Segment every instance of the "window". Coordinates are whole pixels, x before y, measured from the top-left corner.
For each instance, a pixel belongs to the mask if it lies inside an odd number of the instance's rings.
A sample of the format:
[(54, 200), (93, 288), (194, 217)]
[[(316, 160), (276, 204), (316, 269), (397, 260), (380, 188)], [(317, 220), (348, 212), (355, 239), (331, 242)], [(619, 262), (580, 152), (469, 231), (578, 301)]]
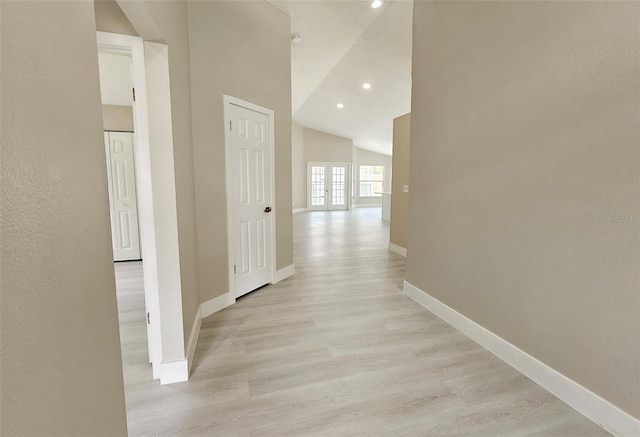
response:
[(383, 190), (384, 172), (384, 166), (361, 165), (359, 168), (359, 191), (360, 197), (380, 197)]

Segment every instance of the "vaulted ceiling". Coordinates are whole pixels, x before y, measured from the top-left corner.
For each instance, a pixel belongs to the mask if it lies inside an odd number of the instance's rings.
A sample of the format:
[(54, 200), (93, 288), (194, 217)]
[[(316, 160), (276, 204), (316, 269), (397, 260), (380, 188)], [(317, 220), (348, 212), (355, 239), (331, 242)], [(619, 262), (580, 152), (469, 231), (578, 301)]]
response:
[[(293, 120), (304, 126), (352, 139), (357, 147), (389, 155), (392, 151), (392, 129), (393, 119), (410, 111), (411, 87), (412, 1), (386, 0), (380, 8), (372, 9), (368, 1), (345, 0), (341, 1), (272, 0), (271, 3), (291, 16), (291, 34), (299, 34), (302, 39), (299, 43), (292, 43), (292, 102)], [(362, 87), (363, 82), (372, 85), (368, 91)], [(339, 110), (337, 103), (341, 103), (345, 106)]]

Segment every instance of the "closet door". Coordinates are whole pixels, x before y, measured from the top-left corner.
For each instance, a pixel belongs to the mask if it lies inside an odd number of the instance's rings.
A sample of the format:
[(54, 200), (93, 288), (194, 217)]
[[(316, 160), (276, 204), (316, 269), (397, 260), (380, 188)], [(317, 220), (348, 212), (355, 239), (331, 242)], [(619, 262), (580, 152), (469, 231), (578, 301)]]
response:
[(115, 261), (140, 260), (140, 255), (136, 190), (135, 179), (135, 170), (133, 148), (133, 133), (109, 132), (104, 134), (107, 151), (107, 163), (109, 179), (113, 248)]

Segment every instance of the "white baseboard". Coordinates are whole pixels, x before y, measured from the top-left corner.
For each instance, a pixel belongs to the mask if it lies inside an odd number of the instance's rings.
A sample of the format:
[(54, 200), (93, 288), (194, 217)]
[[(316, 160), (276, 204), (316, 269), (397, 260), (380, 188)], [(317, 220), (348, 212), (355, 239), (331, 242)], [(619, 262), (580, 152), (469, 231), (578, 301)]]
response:
[(224, 294), (213, 299), (207, 301), (201, 304), (201, 317), (205, 318), (229, 306), (235, 302), (235, 299), (233, 299), (230, 292)]
[(181, 359), (183, 360), (179, 360), (161, 363), (161, 372), (160, 381), (161, 385), (171, 384), (174, 383), (187, 381), (189, 378), (189, 365), (186, 359)]
[(295, 264), (292, 264), (282, 269), (278, 270), (274, 273), (273, 280), (272, 284), (275, 284), (295, 274)]
[(187, 353), (188, 371), (190, 372), (192, 366), (194, 354), (195, 354), (198, 338), (202, 322), (202, 305), (200, 305), (197, 310), (194, 322), (192, 328), (187, 346)]
[(308, 209), (306, 208), (295, 208), (297, 209), (293, 209), (292, 212), (294, 214), (300, 213), (308, 211)]
[(402, 256), (406, 258), (407, 254), (407, 249), (403, 247), (390, 242), (388, 244), (388, 250)]
[(152, 379), (155, 380), (159, 380), (161, 377), (161, 363), (160, 363), (156, 361), (151, 363), (152, 367)]
[(438, 317), (443, 320), (529, 378), (594, 422), (612, 434), (618, 436), (640, 436), (640, 420), (626, 413), (606, 400), (523, 351), (512, 344), (409, 283), (405, 281), (404, 286), (405, 294)]
[(353, 204), (352, 207), (355, 208), (378, 208), (382, 207), (382, 200), (381, 203), (377, 204)]

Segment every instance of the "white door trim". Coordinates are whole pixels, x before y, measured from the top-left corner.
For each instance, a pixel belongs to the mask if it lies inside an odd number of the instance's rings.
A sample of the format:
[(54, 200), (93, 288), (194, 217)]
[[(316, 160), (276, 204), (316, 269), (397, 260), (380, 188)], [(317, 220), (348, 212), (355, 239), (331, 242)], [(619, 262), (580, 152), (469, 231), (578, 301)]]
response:
[(145, 300), (146, 308), (152, 323), (147, 325), (149, 359), (152, 364), (153, 379), (159, 379), (161, 375), (162, 351), (162, 344), (156, 243), (151, 172), (149, 132), (147, 98), (146, 72), (143, 40), (139, 37), (97, 31), (97, 47), (129, 53), (132, 57), (133, 67), (133, 85), (136, 90), (136, 103), (134, 107), (134, 138), (136, 179), (138, 203), (141, 254), (143, 261), (143, 273)]
[(131, 54), (133, 66), (133, 85), (136, 91), (136, 101), (134, 105), (135, 164), (139, 212), (140, 235), (143, 263), (145, 302), (150, 321), (147, 327), (150, 357), (154, 379), (160, 379), (162, 384), (188, 380), (188, 370), (183, 332), (182, 295), (180, 275), (176, 198), (175, 185), (168, 57), (168, 48), (165, 44), (146, 42), (139, 37), (101, 32), (97, 32), (98, 48)]
[(226, 192), (227, 222), (228, 258), (228, 266), (229, 288), (231, 303), (235, 303), (236, 297), (236, 285), (234, 269), (235, 256), (234, 219), (234, 211), (232, 187), (233, 181), (231, 173), (233, 167), (232, 162), (230, 126), (231, 118), (229, 108), (231, 104), (264, 114), (268, 117), (269, 121), (270, 161), (270, 177), (272, 208), (271, 233), (272, 237), (271, 254), (271, 261), (270, 283), (274, 283), (275, 273), (277, 267), (276, 258), (276, 223), (277, 217), (275, 183), (275, 114), (273, 110), (225, 94), (223, 96), (225, 132), (225, 170)]

